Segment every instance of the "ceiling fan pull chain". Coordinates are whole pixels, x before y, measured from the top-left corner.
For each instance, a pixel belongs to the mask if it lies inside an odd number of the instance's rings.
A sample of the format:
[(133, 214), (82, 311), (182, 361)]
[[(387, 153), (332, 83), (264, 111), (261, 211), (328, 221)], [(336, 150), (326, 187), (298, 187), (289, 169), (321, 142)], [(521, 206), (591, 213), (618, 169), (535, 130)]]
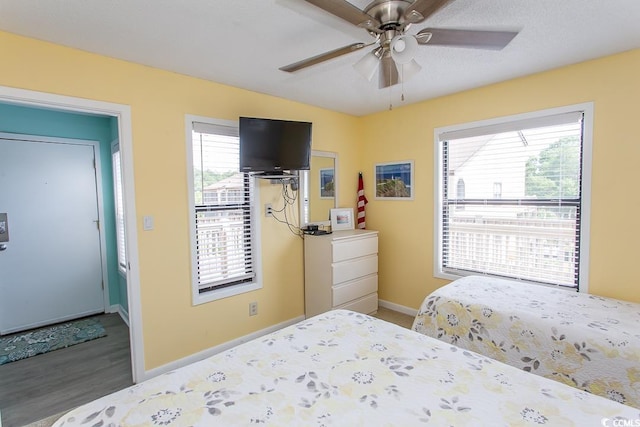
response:
[(400, 66), (401, 70), (400, 69), (401, 77), (401, 102), (404, 102), (405, 99), (404, 94), (404, 65), (402, 65)]

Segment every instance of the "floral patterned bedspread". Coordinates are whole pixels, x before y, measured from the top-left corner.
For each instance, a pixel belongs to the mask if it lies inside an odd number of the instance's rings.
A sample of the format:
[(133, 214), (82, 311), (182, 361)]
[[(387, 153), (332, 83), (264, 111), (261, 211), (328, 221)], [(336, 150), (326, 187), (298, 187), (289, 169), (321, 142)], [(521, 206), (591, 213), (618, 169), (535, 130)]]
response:
[(423, 424), (449, 426), (511, 425), (600, 426), (603, 419), (640, 420), (640, 411), (635, 409), (517, 369), (404, 328), (355, 312), (336, 309), (241, 345), (204, 360), (154, 378), (82, 406), (64, 415), (54, 426), (222, 426), (259, 424), (283, 426), (365, 426), (409, 426)]
[(413, 330), (478, 353), (522, 369), (640, 409), (640, 305), (592, 295), (498, 279), (476, 276), (470, 276), (455, 281), (435, 291), (424, 300), (414, 321)]

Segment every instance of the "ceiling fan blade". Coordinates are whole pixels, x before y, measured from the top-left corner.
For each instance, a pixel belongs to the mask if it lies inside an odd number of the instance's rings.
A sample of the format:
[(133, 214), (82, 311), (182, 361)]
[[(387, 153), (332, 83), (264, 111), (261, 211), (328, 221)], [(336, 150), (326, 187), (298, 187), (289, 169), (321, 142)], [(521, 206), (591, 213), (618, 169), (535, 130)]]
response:
[(380, 89), (395, 85), (399, 82), (398, 70), (396, 65), (390, 54), (387, 51), (382, 57), (380, 61), (380, 68), (379, 87)]
[(404, 13), (404, 18), (407, 23), (418, 23), (423, 21), (453, 0), (417, 0), (407, 8)]
[(354, 25), (369, 29), (376, 29), (381, 24), (377, 19), (369, 15), (345, 0), (305, 0), (308, 2)]
[(288, 72), (294, 72), (307, 67), (341, 56), (361, 49), (370, 45), (363, 43), (355, 43), (350, 45), (317, 55), (279, 68), (280, 70)]
[(424, 28), (415, 35), (419, 44), (428, 45), (434, 45), (456, 47), (476, 48), (478, 49), (499, 50), (503, 49), (519, 33), (512, 31), (493, 31), (471, 30)]

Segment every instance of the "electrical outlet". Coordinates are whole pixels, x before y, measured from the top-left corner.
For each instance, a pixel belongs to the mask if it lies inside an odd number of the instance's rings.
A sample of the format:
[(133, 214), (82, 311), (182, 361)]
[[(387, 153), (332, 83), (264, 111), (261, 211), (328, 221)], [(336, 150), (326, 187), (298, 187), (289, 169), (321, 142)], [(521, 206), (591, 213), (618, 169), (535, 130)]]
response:
[(271, 203), (267, 203), (266, 205), (265, 203), (265, 217), (269, 217), (273, 215), (273, 210), (272, 205)]
[(257, 302), (253, 302), (249, 304), (249, 314), (250, 316), (254, 316), (257, 315), (258, 311), (258, 304)]

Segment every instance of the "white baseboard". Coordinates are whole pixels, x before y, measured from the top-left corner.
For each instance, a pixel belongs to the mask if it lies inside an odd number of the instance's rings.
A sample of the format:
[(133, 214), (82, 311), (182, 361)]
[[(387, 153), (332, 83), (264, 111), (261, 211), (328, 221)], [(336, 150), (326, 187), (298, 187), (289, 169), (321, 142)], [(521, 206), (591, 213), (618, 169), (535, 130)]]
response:
[(383, 300), (378, 300), (379, 306), (395, 311), (415, 317), (418, 312), (418, 310), (387, 301)]
[(127, 326), (128, 327), (130, 327), (129, 320), (128, 312), (122, 306), (118, 304), (119, 305), (111, 305), (109, 308), (109, 313), (118, 313)]
[(146, 380), (165, 373), (204, 359), (241, 344), (260, 337), (272, 332), (305, 320), (305, 316), (300, 316), (289, 320), (269, 327), (221, 344), (164, 365), (144, 372), (142, 380)]

